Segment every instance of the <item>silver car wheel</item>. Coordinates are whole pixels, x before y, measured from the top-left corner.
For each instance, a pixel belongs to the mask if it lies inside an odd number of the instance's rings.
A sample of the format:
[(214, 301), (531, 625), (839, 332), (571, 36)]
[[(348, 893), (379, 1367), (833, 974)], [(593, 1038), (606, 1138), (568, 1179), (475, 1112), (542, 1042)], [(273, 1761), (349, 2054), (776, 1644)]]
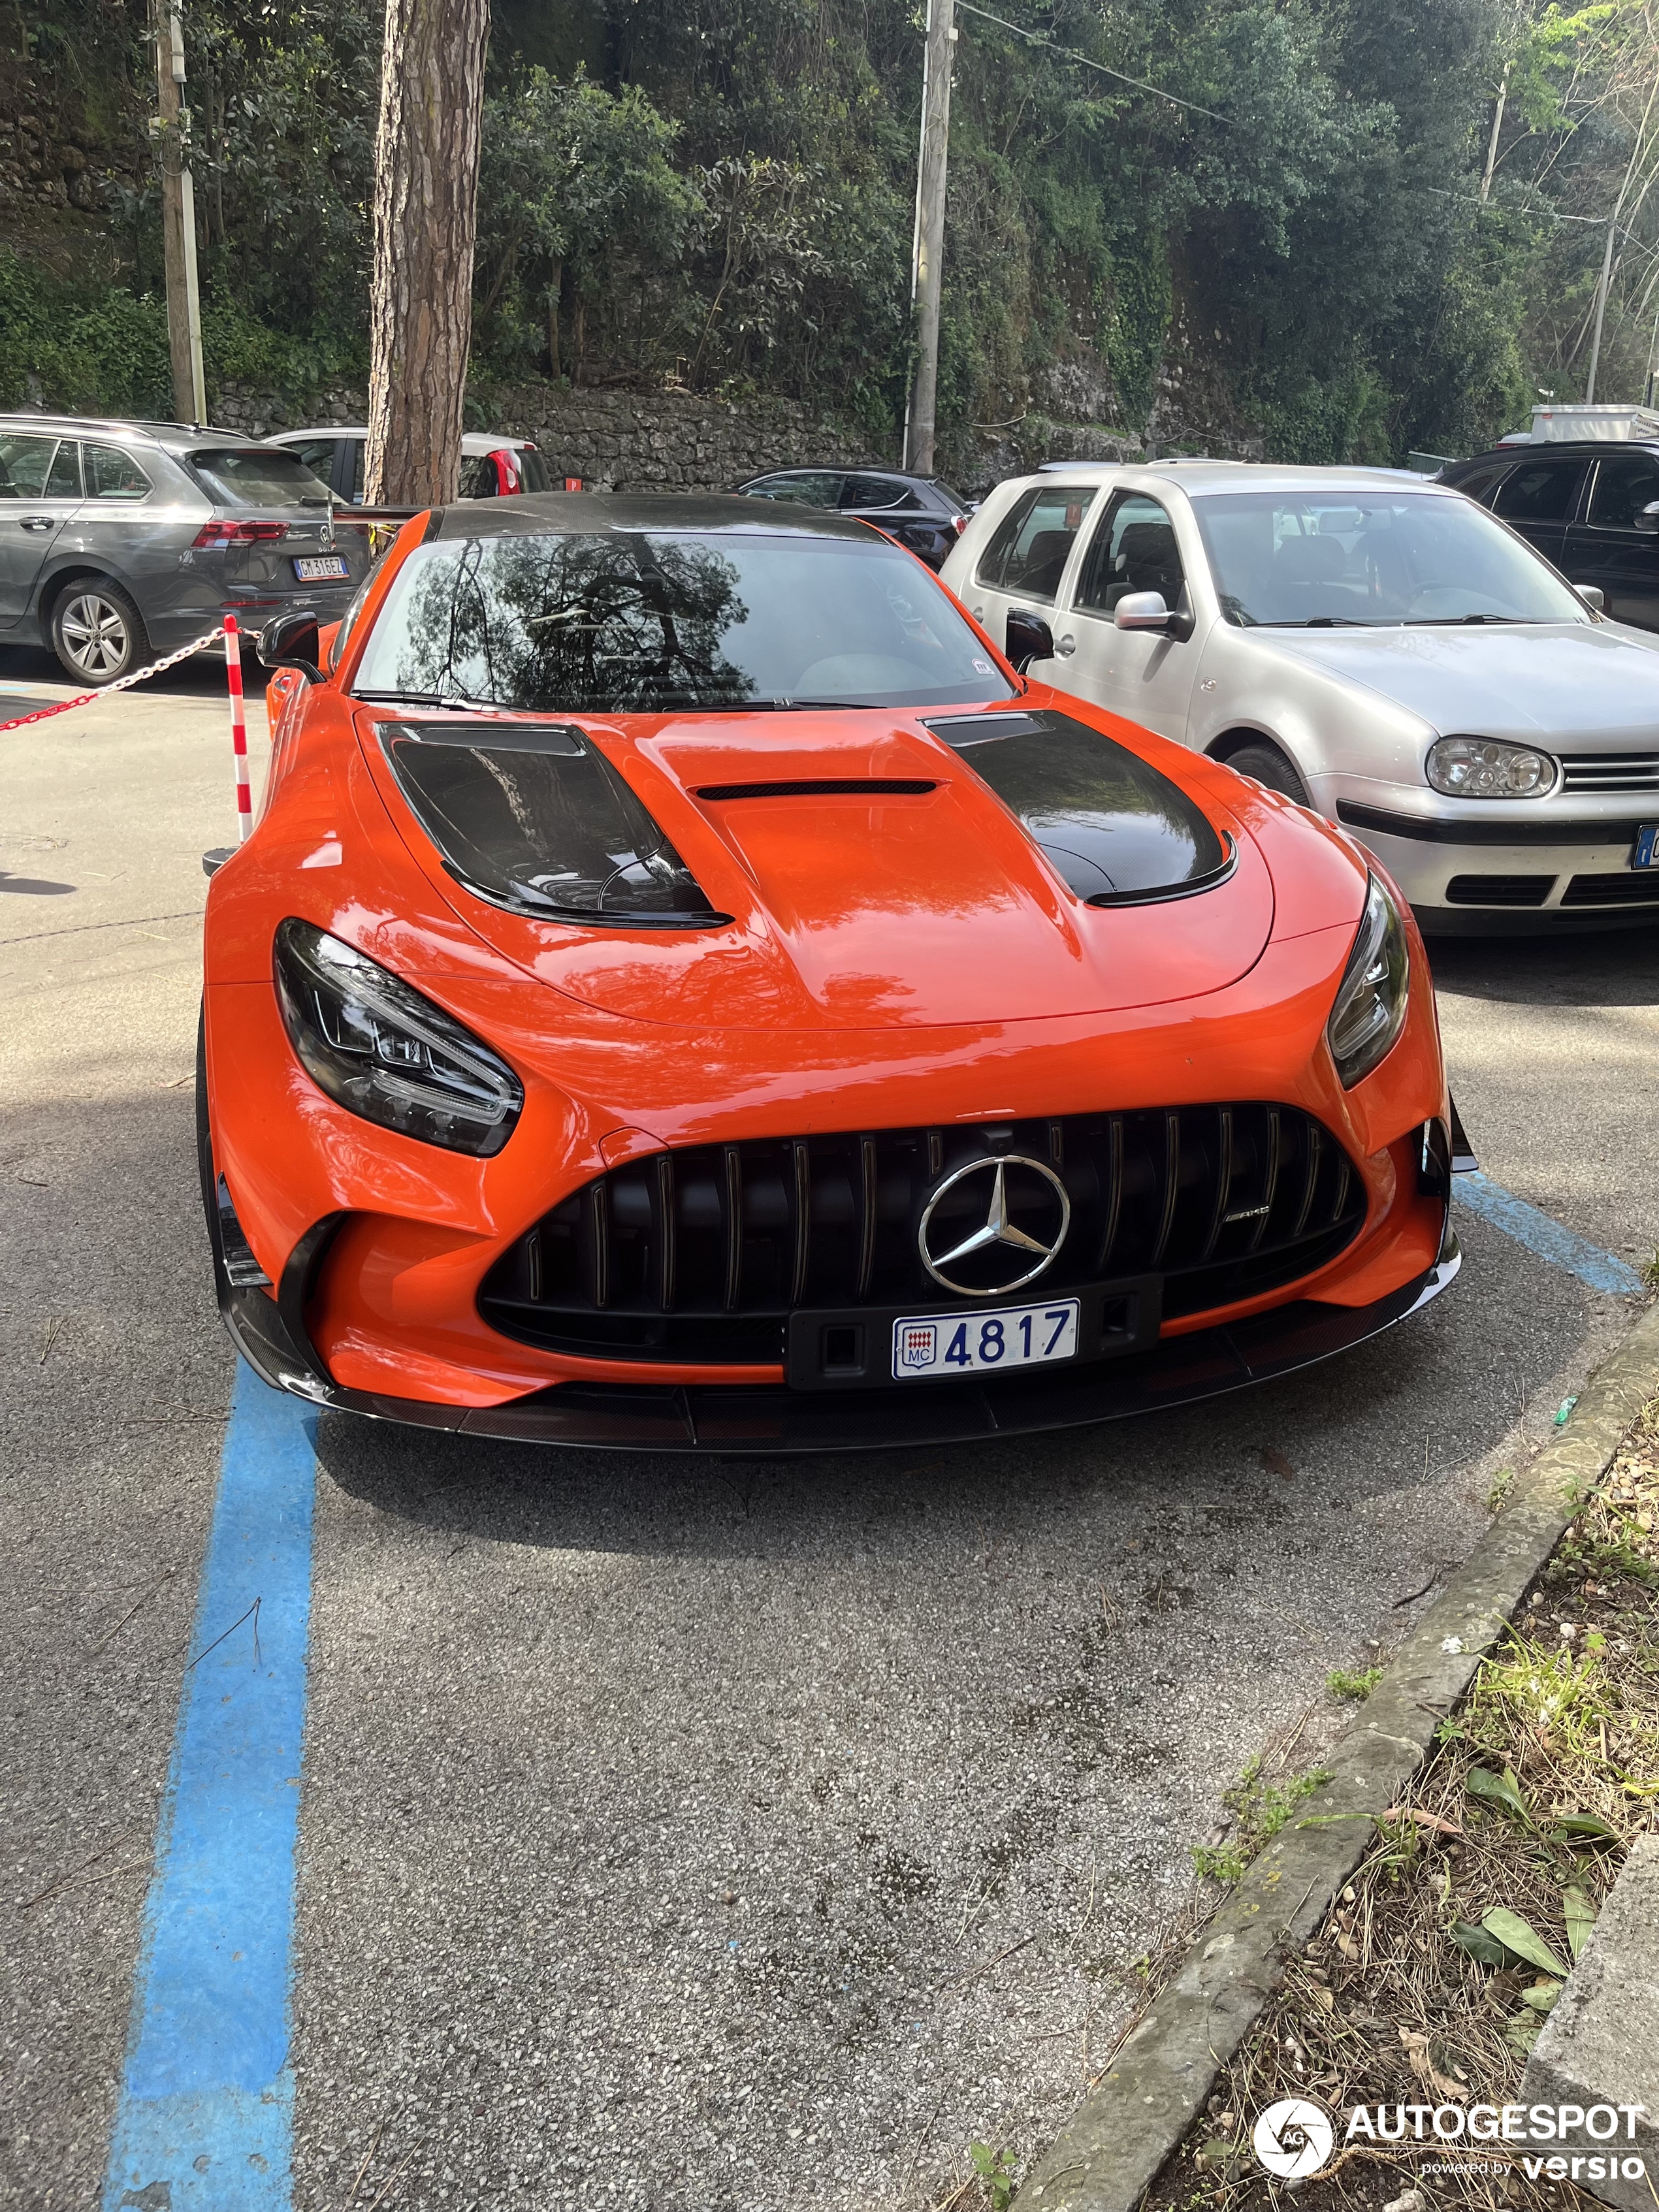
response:
[(75, 594), (59, 613), (58, 627), (65, 652), (82, 674), (94, 682), (106, 681), (121, 673), (131, 653), (131, 637), (125, 615), (117, 605), (98, 592), (89, 590)]

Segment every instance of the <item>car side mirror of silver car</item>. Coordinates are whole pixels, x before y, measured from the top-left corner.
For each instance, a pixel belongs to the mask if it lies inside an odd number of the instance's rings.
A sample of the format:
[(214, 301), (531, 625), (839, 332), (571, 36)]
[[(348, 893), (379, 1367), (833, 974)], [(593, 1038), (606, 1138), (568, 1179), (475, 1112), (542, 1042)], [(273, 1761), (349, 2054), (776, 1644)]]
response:
[(1027, 609), (1015, 607), (1008, 612), (1005, 634), (1005, 653), (1018, 674), (1024, 674), (1033, 660), (1054, 658), (1055, 649), (1051, 627), (1043, 617)]
[(1155, 590), (1126, 593), (1117, 603), (1112, 612), (1115, 628), (1124, 631), (1160, 632), (1174, 641), (1183, 641), (1191, 635), (1194, 626), (1192, 617), (1182, 610), (1170, 610), (1162, 594)]
[(300, 671), (311, 684), (322, 682), (319, 626), (314, 612), (295, 611), (274, 617), (258, 635), (258, 649), (260, 660), (268, 670), (288, 666)]
[(1633, 518), (1633, 526), (1637, 532), (1645, 534), (1659, 534), (1659, 501), (1644, 506)]
[(1591, 611), (1600, 614), (1605, 611), (1605, 596), (1601, 588), (1588, 583), (1574, 583), (1573, 589)]

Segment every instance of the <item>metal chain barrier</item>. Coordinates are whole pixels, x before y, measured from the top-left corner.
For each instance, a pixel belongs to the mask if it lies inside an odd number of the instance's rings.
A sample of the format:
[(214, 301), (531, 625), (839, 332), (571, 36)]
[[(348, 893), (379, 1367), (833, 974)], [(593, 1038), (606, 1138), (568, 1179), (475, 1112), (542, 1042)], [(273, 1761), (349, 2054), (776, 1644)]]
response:
[(167, 670), (217, 641), (226, 634), (222, 624), (162, 659), (118, 678), (106, 685), (63, 702), (55, 702), (20, 717), (0, 723), (0, 734), (21, 728), (87, 705), (133, 686)]

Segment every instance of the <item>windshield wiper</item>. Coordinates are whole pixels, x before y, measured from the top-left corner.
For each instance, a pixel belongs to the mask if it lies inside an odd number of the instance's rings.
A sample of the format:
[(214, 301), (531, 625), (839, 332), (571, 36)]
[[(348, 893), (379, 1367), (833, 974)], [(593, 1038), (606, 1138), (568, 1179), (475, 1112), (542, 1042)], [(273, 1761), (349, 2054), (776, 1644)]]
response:
[(1409, 618), (1403, 626), (1454, 626), (1516, 624), (1526, 625), (1538, 618), (1512, 617), (1480, 612), (1474, 612), (1460, 617)]
[(1260, 624), (1264, 627), (1331, 628), (1339, 627), (1373, 627), (1378, 625), (1359, 619), (1327, 615), (1322, 615), (1307, 618), (1268, 622)]
[(364, 702), (404, 704), (473, 712), (490, 703), (452, 695), (403, 690), (362, 690), (353, 692), (352, 696)]
[(783, 697), (769, 699), (731, 701), (644, 711), (682, 713), (713, 713), (758, 711), (788, 711), (823, 709), (847, 709), (867, 711), (903, 711), (881, 708), (875, 702), (852, 700)]

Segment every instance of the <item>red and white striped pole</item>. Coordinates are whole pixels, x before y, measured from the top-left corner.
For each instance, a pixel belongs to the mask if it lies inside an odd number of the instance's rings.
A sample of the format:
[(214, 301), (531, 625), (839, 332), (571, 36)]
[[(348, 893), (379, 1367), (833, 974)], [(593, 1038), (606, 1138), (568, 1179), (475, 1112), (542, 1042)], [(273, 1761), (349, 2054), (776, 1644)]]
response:
[(246, 840), (252, 830), (252, 804), (238, 623), (234, 616), (228, 612), (224, 618), (225, 647), (235, 775), (239, 843)]

